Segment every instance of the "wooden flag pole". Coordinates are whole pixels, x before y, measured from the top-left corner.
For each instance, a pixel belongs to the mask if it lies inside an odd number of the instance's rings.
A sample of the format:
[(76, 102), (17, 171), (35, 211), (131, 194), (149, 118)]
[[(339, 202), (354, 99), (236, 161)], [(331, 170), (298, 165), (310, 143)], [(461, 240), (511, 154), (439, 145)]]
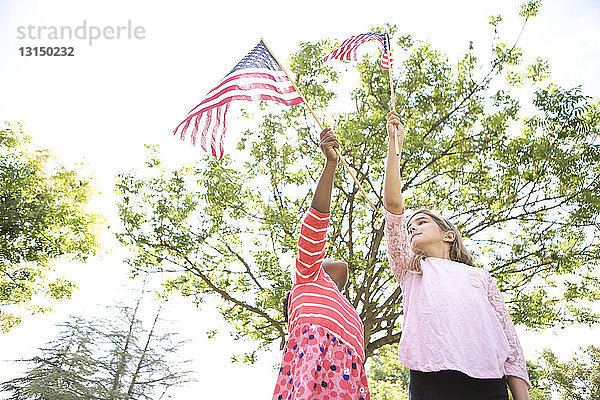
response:
[[(389, 53), (388, 58), (388, 74), (390, 86), (390, 90), (391, 96), (390, 105), (391, 111), (395, 111), (395, 94), (392, 76), (392, 70), (391, 72), (392, 65), (392, 61), (391, 42), (387, 30), (385, 33), (388, 50)], [(394, 134), (393, 140), (394, 142), (396, 156), (399, 157), (399, 152), (397, 136)]]
[[(293, 80), (274, 54), (263, 39), (261, 38), (266, 47), (282, 69), (303, 101), (303, 102), (308, 109), (319, 126), (321, 130), (325, 129), (308, 103), (302, 93), (295, 84)], [(342, 157), (338, 149), (334, 148), (340, 160), (350, 175), (369, 204), (373, 211), (377, 211), (375, 207), (368, 197), (362, 186), (353, 173), (350, 167)]]

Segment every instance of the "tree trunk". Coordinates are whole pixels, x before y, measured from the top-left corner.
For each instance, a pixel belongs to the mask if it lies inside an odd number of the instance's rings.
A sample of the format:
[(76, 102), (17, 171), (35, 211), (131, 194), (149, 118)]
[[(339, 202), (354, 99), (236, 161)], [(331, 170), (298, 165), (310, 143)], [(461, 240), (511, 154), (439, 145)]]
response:
[(147, 340), (141, 354), (135, 371), (132, 378), (127, 394), (127, 399), (133, 399), (132, 394), (140, 371), (146, 356), (152, 336), (162, 307), (160, 307), (157, 312), (154, 319), (152, 327), (148, 335)]

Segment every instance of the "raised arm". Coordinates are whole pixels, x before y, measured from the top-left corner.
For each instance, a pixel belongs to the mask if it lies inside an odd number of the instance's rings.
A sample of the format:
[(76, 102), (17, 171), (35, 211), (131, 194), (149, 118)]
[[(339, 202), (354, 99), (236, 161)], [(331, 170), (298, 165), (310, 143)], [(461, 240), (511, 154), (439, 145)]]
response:
[(314, 193), (311, 207), (322, 213), (328, 213), (330, 206), (333, 181), (339, 157), (334, 149), (339, 147), (337, 139), (329, 127), (321, 132), (321, 139), (320, 146), (326, 158), (326, 163)]
[(388, 114), (387, 121), (387, 129), (389, 140), (384, 185), (384, 206), (385, 226), (384, 233), (386, 238), (387, 244), (388, 259), (393, 273), (399, 283), (402, 284), (402, 279), (406, 274), (410, 267), (411, 262), (414, 255), (408, 241), (408, 233), (406, 227), (406, 223), (401, 186), (399, 166), (399, 158), (396, 154), (394, 140), (397, 139), (398, 143), (398, 150), (401, 151), (404, 137), (404, 129), (396, 112), (393, 111)]
[(325, 166), (315, 189), (311, 206), (303, 219), (298, 240), (298, 253), (296, 261), (296, 283), (301, 283), (313, 281), (318, 273), (320, 267), (323, 260), (325, 248), (333, 181), (339, 157), (333, 148), (340, 148), (336, 138), (329, 128), (322, 131), (320, 146), (326, 158)]
[(399, 167), (399, 156), (396, 154), (394, 140), (397, 139), (399, 152), (401, 152), (404, 136), (404, 128), (400, 122), (399, 116), (395, 111), (391, 111), (388, 115), (387, 120), (387, 129), (389, 142), (387, 156), (384, 184), (384, 193), (383, 200), (385, 209), (394, 214), (398, 215), (402, 214), (404, 210)]

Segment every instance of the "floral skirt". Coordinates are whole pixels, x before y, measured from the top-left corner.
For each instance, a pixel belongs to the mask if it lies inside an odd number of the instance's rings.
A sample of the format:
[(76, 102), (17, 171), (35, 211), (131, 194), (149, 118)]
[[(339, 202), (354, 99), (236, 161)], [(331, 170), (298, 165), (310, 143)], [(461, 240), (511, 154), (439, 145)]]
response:
[(284, 349), (282, 361), (273, 396), (273, 400), (306, 400), (310, 399), (329, 400), (369, 400), (370, 396), (365, 369), (359, 357), (345, 344), (323, 327), (313, 324), (306, 323), (299, 325), (292, 331)]

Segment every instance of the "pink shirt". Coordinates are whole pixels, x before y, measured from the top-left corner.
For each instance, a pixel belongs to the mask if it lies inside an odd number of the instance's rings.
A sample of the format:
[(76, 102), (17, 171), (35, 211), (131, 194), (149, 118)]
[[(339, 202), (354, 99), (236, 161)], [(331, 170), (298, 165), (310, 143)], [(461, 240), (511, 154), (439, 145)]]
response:
[(390, 266), (402, 289), (404, 315), (402, 335), (399, 346), (399, 362), (411, 369), (426, 372), (445, 370), (456, 370), (476, 378), (500, 378), (505, 375), (517, 376), (530, 384), (522, 349), (503, 298), (494, 279), (487, 271), (450, 260), (430, 257), (421, 261), (422, 275), (406, 271), (413, 255), (409, 242), (405, 215), (395, 215), (385, 210), (385, 234), (387, 241)]

